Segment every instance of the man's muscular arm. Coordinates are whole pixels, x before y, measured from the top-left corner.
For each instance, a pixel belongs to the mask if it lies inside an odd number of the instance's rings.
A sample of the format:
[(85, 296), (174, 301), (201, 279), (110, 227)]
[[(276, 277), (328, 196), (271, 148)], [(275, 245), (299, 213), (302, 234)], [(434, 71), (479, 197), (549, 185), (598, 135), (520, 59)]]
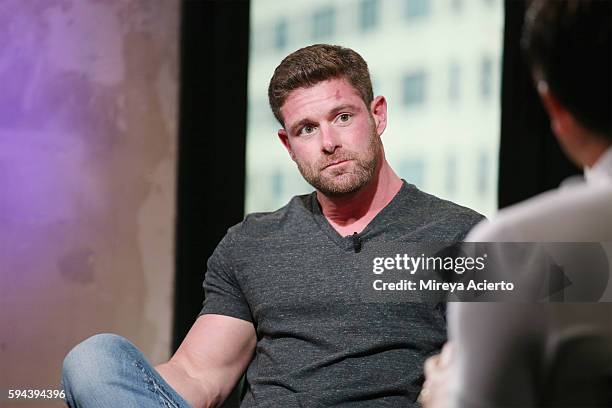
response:
[(256, 343), (256, 333), (252, 323), (244, 320), (222, 315), (207, 314), (199, 317), (190, 330), (177, 351), (169, 361), (155, 367), (162, 377), (186, 400), (195, 408), (218, 406), (225, 400), (246, 368), (252, 357)]

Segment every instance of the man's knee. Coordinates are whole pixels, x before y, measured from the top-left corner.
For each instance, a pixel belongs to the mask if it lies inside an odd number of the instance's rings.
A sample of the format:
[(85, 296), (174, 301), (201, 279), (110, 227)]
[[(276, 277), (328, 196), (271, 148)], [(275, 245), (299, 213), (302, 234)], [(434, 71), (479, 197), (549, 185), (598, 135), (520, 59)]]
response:
[(65, 388), (71, 387), (86, 387), (94, 385), (96, 383), (104, 382), (107, 377), (119, 374), (121, 364), (124, 364), (125, 353), (134, 347), (128, 340), (120, 336), (113, 334), (106, 333), (95, 335), (85, 340), (77, 345), (68, 353), (63, 362), (62, 373), (62, 382)]

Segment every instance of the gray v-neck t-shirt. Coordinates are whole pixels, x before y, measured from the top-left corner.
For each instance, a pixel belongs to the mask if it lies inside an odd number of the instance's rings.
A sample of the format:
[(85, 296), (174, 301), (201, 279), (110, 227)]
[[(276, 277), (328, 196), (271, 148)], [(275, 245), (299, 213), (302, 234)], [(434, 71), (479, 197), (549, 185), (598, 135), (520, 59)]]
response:
[(422, 367), (425, 359), (438, 351), (447, 338), (444, 308), (439, 305), (415, 302), (388, 303), (365, 300), (354, 291), (354, 283), (371, 261), (369, 255), (391, 243), (406, 242), (460, 242), (473, 226), (484, 218), (481, 214), (428, 194), (405, 182), (393, 199), (358, 236), (341, 237), (323, 216), (315, 194), (296, 196), (284, 207), (274, 212), (249, 214), (240, 224), (230, 228), (208, 261), (204, 284), (205, 300), (201, 314), (221, 314), (253, 322), (257, 335), (257, 346), (246, 376), (249, 386), (241, 407), (322, 407), (326, 406), (361, 407), (414, 407), (423, 381)]

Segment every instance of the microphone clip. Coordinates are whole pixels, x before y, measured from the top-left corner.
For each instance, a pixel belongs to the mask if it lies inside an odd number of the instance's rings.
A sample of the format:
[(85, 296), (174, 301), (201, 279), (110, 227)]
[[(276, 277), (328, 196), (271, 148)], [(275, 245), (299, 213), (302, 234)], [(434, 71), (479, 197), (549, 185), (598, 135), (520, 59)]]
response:
[(359, 253), (361, 251), (362, 247), (362, 242), (360, 237), (358, 233), (357, 232), (353, 232), (355, 233), (352, 236), (353, 244), (353, 248), (355, 252), (355, 253)]

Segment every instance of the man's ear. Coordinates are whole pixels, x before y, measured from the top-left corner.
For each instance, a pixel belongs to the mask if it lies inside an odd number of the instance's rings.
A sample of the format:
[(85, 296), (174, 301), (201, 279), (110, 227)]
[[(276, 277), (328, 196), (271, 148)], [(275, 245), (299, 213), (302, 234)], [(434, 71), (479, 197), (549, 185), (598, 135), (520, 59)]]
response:
[(380, 137), (383, 133), (386, 128), (387, 120), (387, 104), (386, 99), (382, 96), (378, 96), (374, 98), (370, 105), (370, 111), (374, 119), (377, 133)]
[(289, 142), (288, 135), (285, 129), (284, 128), (280, 128), (277, 133), (280, 140), (288, 152), (292, 160), (295, 161), (295, 157), (290, 144)]
[(565, 140), (573, 134), (575, 133), (576, 123), (573, 116), (557, 99), (551, 92), (546, 81), (540, 80), (537, 84), (537, 90), (544, 107), (548, 114), (551, 122), (551, 129), (559, 139)]

